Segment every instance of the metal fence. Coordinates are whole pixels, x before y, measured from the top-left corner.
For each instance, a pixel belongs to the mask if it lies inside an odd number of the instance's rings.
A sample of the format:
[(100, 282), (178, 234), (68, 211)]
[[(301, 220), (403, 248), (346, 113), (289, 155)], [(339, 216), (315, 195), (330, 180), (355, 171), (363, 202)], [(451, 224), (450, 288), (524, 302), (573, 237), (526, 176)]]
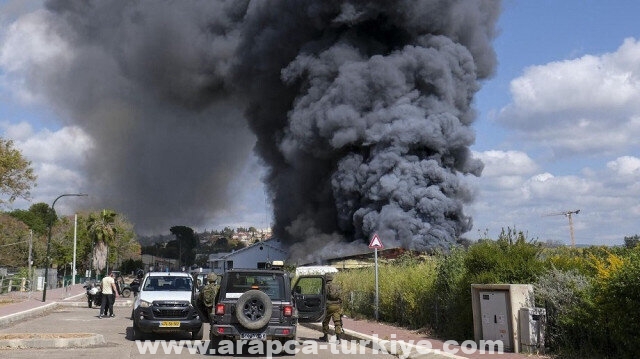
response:
[(354, 291), (350, 291), (346, 303), (343, 303), (343, 309), (345, 313), (351, 317), (359, 317), (372, 318), (374, 315), (374, 294), (369, 292)]
[(7, 297), (11, 299), (14, 298), (30, 299), (35, 289), (33, 285), (33, 282), (26, 278), (14, 277), (0, 277), (0, 294)]

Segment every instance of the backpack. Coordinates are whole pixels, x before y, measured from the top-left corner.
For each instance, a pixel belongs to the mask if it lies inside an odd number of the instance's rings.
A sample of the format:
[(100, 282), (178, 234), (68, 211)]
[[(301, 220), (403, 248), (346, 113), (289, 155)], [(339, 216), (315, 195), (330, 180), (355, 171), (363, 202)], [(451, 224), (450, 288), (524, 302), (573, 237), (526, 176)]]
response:
[(340, 286), (332, 281), (327, 283), (327, 298), (330, 300), (340, 300), (342, 295), (342, 292)]
[(212, 308), (215, 304), (215, 299), (219, 289), (219, 286), (215, 284), (208, 284), (202, 289), (203, 295), (203, 299), (204, 305), (208, 308)]

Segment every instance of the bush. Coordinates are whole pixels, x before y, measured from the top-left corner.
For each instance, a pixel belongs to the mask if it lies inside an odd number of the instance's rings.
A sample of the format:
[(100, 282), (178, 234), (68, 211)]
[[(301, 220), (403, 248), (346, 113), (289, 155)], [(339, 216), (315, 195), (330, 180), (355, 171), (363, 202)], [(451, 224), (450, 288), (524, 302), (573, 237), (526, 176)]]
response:
[(638, 338), (640, 331), (640, 251), (637, 247), (622, 259), (623, 264), (607, 273), (607, 281), (598, 281), (596, 285), (596, 301), (601, 310), (597, 313), (601, 315), (600, 321), (605, 327), (607, 336), (610, 340), (608, 346), (615, 347), (610, 349), (619, 358), (635, 358), (640, 351), (640, 342)]
[(466, 267), (464, 265), (466, 252), (460, 248), (455, 248), (447, 255), (440, 255), (438, 259), (436, 280), (434, 284), (435, 304), (432, 326), (436, 332), (443, 337), (454, 338), (466, 337), (468, 330), (463, 330), (466, 326), (468, 319), (464, 312), (471, 309), (464, 306), (468, 303), (461, 289), (465, 286)]
[(540, 276), (534, 286), (535, 300), (538, 306), (542, 306), (546, 309), (547, 317), (547, 325), (545, 337), (545, 345), (550, 349), (556, 352), (561, 352), (567, 349), (569, 353), (573, 352), (580, 357), (586, 357), (584, 352), (576, 353), (574, 348), (584, 348), (586, 353), (590, 352), (592, 348), (588, 348), (588, 342), (587, 337), (591, 337), (583, 329), (584, 323), (581, 322), (580, 308), (592, 307), (588, 300), (591, 285), (589, 279), (575, 270), (571, 271), (563, 271), (555, 268)]
[(435, 262), (431, 259), (410, 263), (402, 262), (384, 265), (379, 268), (379, 286), (380, 294), (379, 303), (381, 319), (414, 329), (428, 326), (431, 321), (431, 314), (433, 310), (433, 286), (436, 273)]
[[(537, 242), (528, 242), (522, 232), (503, 231), (498, 240), (484, 240), (472, 245), (466, 250), (462, 248), (452, 249), (450, 253), (437, 255), (425, 260), (414, 257), (404, 257), (394, 263), (380, 265), (380, 320), (399, 324), (412, 328), (431, 327), (438, 337), (461, 341), (473, 338), (473, 325), (470, 284), (506, 283), (517, 284), (533, 284), (536, 304), (547, 309), (546, 345), (553, 352), (564, 358), (634, 358), (640, 351), (640, 248), (611, 248), (596, 246), (583, 249), (567, 248), (544, 249)], [(373, 319), (374, 283), (373, 267), (341, 272), (335, 278), (343, 284), (346, 292), (350, 292), (344, 311), (354, 317), (363, 316)]]
[[(433, 302), (429, 299), (433, 297), (433, 284), (435, 277), (435, 262), (431, 260), (424, 260), (403, 258), (399, 261), (379, 265), (379, 319), (412, 328), (421, 328), (429, 324), (433, 306)], [(353, 317), (374, 317), (375, 281), (375, 269), (371, 267), (341, 272), (335, 278), (342, 286), (347, 298), (343, 305), (345, 313)]]

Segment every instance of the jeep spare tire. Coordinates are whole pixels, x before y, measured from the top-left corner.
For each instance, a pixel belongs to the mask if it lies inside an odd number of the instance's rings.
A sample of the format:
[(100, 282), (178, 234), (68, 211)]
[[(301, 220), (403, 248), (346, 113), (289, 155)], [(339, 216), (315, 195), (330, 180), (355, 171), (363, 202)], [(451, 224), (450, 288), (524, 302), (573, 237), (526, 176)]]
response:
[(271, 300), (267, 294), (258, 290), (249, 290), (239, 297), (236, 303), (236, 318), (241, 325), (247, 329), (256, 330), (261, 328), (267, 325), (272, 314), (272, 304)]

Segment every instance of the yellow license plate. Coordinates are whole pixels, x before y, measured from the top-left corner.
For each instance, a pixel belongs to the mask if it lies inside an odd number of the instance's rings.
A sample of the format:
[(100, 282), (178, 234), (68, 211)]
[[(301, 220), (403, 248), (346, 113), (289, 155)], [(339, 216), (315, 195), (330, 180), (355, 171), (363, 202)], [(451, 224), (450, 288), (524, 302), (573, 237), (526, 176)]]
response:
[(178, 321), (161, 321), (160, 323), (160, 327), (180, 327), (180, 322)]

